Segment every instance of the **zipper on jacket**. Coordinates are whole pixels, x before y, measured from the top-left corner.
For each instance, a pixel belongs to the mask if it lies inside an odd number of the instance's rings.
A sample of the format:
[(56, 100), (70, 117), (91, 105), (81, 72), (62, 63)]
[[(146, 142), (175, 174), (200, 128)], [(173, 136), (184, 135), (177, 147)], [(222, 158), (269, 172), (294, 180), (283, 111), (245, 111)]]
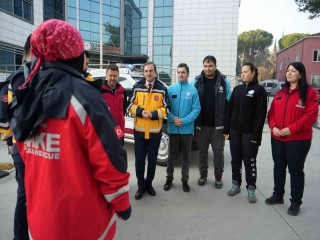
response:
[(145, 96), (143, 96), (143, 106), (145, 106)]
[(244, 95), (242, 92), (240, 103), (239, 114), (238, 119), (239, 123), (241, 119), (241, 115), (242, 105), (243, 97), (245, 97), (247, 93), (247, 86), (246, 84), (244, 91)]
[[(284, 113), (283, 121), (283, 125), (282, 130), (284, 127), (285, 123), (285, 119), (287, 106), (288, 100), (291, 94), (289, 93), (288, 93), (285, 106)], [(283, 139), (285, 140), (286, 137), (284, 135)]]
[[(180, 117), (180, 112), (181, 98), (182, 87), (182, 83), (180, 83), (180, 93), (179, 100), (178, 115), (179, 119)], [(179, 127), (177, 127), (178, 133), (179, 135)]]

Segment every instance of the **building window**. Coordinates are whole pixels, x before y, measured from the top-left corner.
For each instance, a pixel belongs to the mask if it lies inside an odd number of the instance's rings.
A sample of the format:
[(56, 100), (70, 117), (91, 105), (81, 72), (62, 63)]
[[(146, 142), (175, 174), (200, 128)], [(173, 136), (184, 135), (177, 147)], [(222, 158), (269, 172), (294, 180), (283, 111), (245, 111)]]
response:
[(320, 62), (320, 50), (318, 49), (319, 50), (314, 50), (313, 53), (313, 61), (316, 62)]
[(312, 74), (311, 77), (311, 86), (313, 87), (320, 88), (320, 74)]
[(43, 17), (44, 21), (45, 21), (49, 19), (54, 19), (65, 20), (65, 14), (64, 7), (65, 5), (64, 0), (45, 0), (43, 1), (44, 7), (43, 9), (44, 13)]
[(295, 61), (298, 62), (299, 62), (299, 54), (298, 52), (295, 56)]
[(1, 0), (0, 3), (0, 9), (10, 13), (23, 19), (28, 21), (33, 22), (33, 0)]
[(125, 0), (125, 7), (124, 11), (125, 17), (124, 29), (125, 27), (124, 40), (124, 54), (130, 55), (131, 54), (136, 54), (138, 55), (143, 54), (147, 55), (147, 50), (148, 52), (147, 46), (148, 40), (147, 42), (148, 30), (147, 28), (148, 24), (148, 0)]
[(280, 63), (279, 70), (282, 71), (283, 69), (283, 62), (281, 61)]
[(2, 44), (0, 44), (0, 81), (2, 81), (6, 79), (4, 78), (19, 68), (22, 63), (23, 51), (21, 48), (16, 48), (8, 45)]

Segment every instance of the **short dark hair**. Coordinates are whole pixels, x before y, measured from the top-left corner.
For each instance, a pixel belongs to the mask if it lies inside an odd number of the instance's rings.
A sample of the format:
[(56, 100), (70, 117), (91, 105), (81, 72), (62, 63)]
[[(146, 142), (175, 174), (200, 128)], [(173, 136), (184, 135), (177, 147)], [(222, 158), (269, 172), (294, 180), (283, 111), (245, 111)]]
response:
[(91, 55), (89, 51), (87, 50), (84, 51), (85, 53), (86, 58), (90, 59)]
[(177, 68), (185, 68), (187, 72), (188, 74), (189, 72), (189, 68), (187, 64), (185, 63), (180, 63)]
[(203, 60), (203, 65), (205, 62), (212, 61), (216, 66), (216, 58), (214, 56), (210, 55), (206, 56)]
[(30, 54), (30, 44), (31, 34), (30, 34), (27, 39), (24, 46), (24, 53), (26, 57)]
[(119, 69), (117, 65), (113, 64), (109, 64), (107, 68), (106, 72), (109, 70), (113, 71), (117, 71), (119, 74)]
[(143, 71), (145, 67), (145, 66), (149, 65), (153, 65), (154, 67), (155, 72), (157, 73), (156, 65), (152, 62), (146, 62), (143, 67)]
[(246, 63), (242, 65), (244, 66), (248, 66), (251, 72), (255, 72), (255, 74), (253, 78), (252, 82), (257, 83), (258, 83), (258, 70), (253, 63), (249, 62)]

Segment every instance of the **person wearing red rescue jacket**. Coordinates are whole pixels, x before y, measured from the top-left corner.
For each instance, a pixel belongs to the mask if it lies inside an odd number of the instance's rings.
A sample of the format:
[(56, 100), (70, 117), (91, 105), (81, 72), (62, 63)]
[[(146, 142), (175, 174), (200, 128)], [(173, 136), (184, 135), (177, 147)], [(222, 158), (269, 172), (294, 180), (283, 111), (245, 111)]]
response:
[[(111, 113), (115, 120), (121, 128), (123, 132), (124, 130), (125, 124), (125, 120), (124, 116), (126, 111), (127, 99), (127, 97), (124, 89), (121, 84), (118, 83), (119, 77), (119, 71), (118, 66), (114, 64), (110, 64), (107, 68), (106, 75), (106, 80), (102, 83), (101, 87), (101, 91), (104, 98), (108, 106)], [(124, 138), (122, 138), (121, 141), (122, 147), (124, 144)]]
[(291, 181), (291, 204), (288, 210), (288, 214), (295, 216), (299, 213), (303, 195), (305, 174), (304, 173), (304, 164), (311, 145), (312, 135), (312, 125), (317, 121), (318, 115), (318, 102), (315, 90), (307, 84), (306, 71), (304, 65), (299, 62), (293, 62), (287, 67), (286, 76), (285, 87), (275, 95), (270, 109), (268, 113), (268, 123), (271, 130), (271, 139), (272, 153), (274, 164), (274, 191), (272, 196), (264, 201), (267, 205), (283, 204), (283, 196), (285, 192), (286, 171), (287, 165), (289, 170)]
[(127, 159), (126, 151), (120, 146), (119, 139), (124, 135), (121, 129), (115, 122), (103, 98), (95, 88), (87, 84), (83, 77), (82, 72), (85, 59), (83, 41), (79, 31), (70, 24), (61, 20), (52, 19), (40, 24), (32, 34), (31, 41), (31, 52), (38, 60), (34, 68), (23, 85), (15, 92), (12, 106), (9, 111), (9, 122), (17, 141), (18, 148), (25, 165), (25, 182), (30, 239), (63, 240), (113, 239), (115, 234), (117, 216), (125, 220), (129, 218), (131, 213), (131, 207), (129, 199), (129, 179), (130, 175), (127, 171)]

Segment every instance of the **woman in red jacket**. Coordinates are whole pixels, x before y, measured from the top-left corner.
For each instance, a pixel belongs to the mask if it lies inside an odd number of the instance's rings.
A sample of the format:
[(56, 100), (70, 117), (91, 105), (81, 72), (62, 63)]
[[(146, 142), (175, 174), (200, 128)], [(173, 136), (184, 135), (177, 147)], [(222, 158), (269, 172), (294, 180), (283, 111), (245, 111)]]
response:
[(312, 87), (308, 86), (305, 68), (303, 64), (299, 62), (293, 62), (287, 67), (285, 87), (275, 95), (274, 99), (268, 114), (268, 121), (272, 134), (271, 141), (274, 164), (274, 191), (272, 196), (264, 202), (269, 205), (283, 204), (284, 189), (286, 178), (286, 169), (288, 165), (291, 181), (291, 204), (288, 210), (288, 214), (294, 216), (298, 215), (302, 201), (304, 186), (304, 164), (311, 145), (312, 135), (312, 125), (317, 121), (318, 115), (318, 102), (316, 92)]

